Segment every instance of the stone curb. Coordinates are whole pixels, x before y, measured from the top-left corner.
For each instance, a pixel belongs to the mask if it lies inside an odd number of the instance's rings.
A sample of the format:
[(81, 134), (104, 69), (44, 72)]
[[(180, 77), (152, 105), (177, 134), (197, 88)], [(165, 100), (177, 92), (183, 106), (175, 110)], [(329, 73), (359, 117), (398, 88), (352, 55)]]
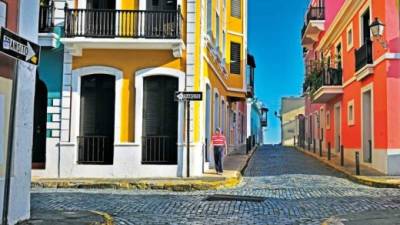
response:
[(89, 211), (91, 212), (98, 215), (102, 216), (104, 221), (101, 225), (114, 225), (113, 218), (111, 215), (105, 212), (95, 211)]
[(326, 160), (320, 157), (319, 156), (307, 151), (302, 148), (296, 146), (296, 147), (293, 148), (301, 152), (318, 160), (326, 165), (327, 165), (339, 172), (343, 174), (350, 180), (360, 184), (378, 188), (400, 188), (400, 184), (390, 183), (392, 182), (386, 182), (381, 180), (377, 180), (366, 176), (360, 176), (354, 175), (346, 170), (342, 167), (333, 163), (329, 162)]
[(216, 190), (235, 187), (242, 181), (242, 175), (257, 148), (256, 146), (251, 152), (243, 166), (236, 171), (234, 171), (234, 175), (229, 177), (224, 177), (220, 180), (216, 181), (209, 181), (199, 178), (200, 179), (182, 180), (160, 180), (162, 181), (141, 179), (131, 181), (127, 180), (115, 181), (76, 181), (70, 180), (65, 181), (49, 180), (39, 180), (31, 182), (31, 187), (44, 188), (54, 188), (77, 189), (114, 189), (137, 190), (166, 190), (179, 192), (186, 191), (209, 190)]

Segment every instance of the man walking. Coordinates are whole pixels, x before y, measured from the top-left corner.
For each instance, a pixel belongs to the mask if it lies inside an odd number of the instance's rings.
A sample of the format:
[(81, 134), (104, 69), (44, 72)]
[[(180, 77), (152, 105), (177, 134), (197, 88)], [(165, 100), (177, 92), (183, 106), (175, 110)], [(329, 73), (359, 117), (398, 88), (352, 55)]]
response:
[(214, 152), (215, 169), (216, 169), (217, 174), (222, 174), (223, 172), (223, 155), (224, 151), (226, 156), (227, 154), (227, 145), (225, 136), (221, 133), (221, 129), (217, 127), (216, 131), (212, 137), (212, 144)]

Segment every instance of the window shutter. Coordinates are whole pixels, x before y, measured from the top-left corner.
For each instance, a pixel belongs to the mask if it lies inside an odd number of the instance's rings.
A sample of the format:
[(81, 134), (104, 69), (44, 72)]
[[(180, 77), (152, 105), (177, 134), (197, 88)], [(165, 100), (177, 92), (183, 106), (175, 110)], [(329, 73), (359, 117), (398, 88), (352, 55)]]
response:
[(231, 15), (232, 17), (241, 18), (241, 0), (232, 0), (231, 3)]
[(211, 37), (212, 31), (212, 0), (207, 0), (207, 35), (208, 33)]
[(238, 43), (231, 42), (231, 54), (230, 58), (231, 62), (230, 67), (230, 72), (234, 74), (241, 74), (241, 59), (240, 55), (241, 51), (241, 45)]

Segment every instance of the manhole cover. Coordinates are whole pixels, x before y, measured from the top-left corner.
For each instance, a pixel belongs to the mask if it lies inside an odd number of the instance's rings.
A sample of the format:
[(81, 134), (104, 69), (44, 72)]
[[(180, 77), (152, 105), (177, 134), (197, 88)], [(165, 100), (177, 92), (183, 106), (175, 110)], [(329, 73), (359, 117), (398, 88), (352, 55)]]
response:
[(266, 200), (267, 199), (263, 197), (249, 196), (230, 195), (224, 195), (216, 194), (218, 195), (213, 195), (209, 196), (204, 199), (206, 201), (241, 201), (258, 202), (262, 202)]

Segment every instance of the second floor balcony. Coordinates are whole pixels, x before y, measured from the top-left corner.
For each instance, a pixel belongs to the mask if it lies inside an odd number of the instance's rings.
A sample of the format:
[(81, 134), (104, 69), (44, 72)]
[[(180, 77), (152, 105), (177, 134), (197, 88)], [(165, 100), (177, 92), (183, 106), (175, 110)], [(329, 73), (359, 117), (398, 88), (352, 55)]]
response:
[(317, 73), (310, 74), (305, 83), (302, 89), (306, 92), (310, 92), (312, 99), (313, 103), (326, 103), (339, 95), (343, 94), (343, 90), (342, 71), (341, 69), (331, 68), (326, 68)]
[(183, 24), (183, 18), (179, 6), (177, 10), (162, 10), (158, 11), (150, 10), (127, 10), (105, 9), (65, 9), (65, 17), (64, 26), (65, 28), (63, 41), (66, 45), (79, 50), (76, 54), (79, 55), (82, 48), (122, 49), (172, 49), (175, 57), (181, 57), (182, 52), (184, 45), (182, 38)]
[(357, 80), (360, 80), (369, 75), (373, 73), (373, 66), (372, 68), (373, 61), (373, 57), (372, 53), (373, 53), (372, 45), (372, 41), (368, 40), (367, 40), (360, 48), (355, 51), (355, 66), (356, 76)]
[(325, 29), (324, 25), (325, 21), (325, 7), (321, 6), (312, 6), (308, 8), (307, 14), (305, 19), (305, 23), (304, 25), (301, 33), (302, 37), (302, 46), (308, 49), (312, 49), (312, 48), (314, 44), (318, 39), (319, 34)]

